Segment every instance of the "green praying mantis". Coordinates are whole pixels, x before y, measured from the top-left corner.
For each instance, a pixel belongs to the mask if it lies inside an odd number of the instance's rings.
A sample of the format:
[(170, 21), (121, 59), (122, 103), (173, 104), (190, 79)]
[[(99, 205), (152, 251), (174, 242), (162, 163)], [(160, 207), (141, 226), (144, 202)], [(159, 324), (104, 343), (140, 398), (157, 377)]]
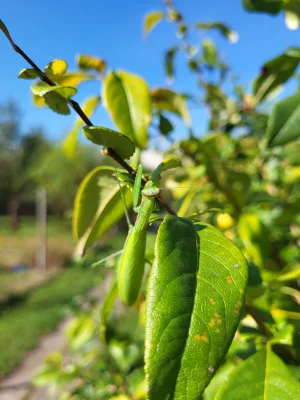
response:
[[(155, 198), (159, 196), (160, 190), (152, 179), (148, 181), (142, 191), (140, 189), (142, 180), (143, 166), (139, 165), (134, 183), (133, 198), (133, 209), (138, 213), (136, 221), (134, 225), (129, 226), (129, 231), (124, 246), (122, 255), (120, 260), (118, 274), (118, 285), (119, 295), (123, 303), (130, 306), (135, 303), (138, 298), (144, 273), (146, 241), (147, 231), (151, 215), (155, 207)], [(142, 200), (140, 205), (138, 206), (140, 191), (142, 195)]]

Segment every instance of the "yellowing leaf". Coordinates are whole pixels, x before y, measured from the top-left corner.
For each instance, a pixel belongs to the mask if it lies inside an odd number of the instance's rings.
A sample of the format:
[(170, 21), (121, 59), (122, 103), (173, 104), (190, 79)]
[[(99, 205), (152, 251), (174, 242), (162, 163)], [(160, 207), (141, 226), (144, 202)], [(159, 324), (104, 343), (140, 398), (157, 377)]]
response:
[(152, 96), (152, 100), (154, 104), (159, 110), (163, 110), (171, 112), (176, 114), (182, 117), (188, 127), (191, 124), (189, 112), (183, 95), (177, 93), (169, 89), (165, 88), (158, 88), (153, 90), (151, 94)]
[(106, 67), (106, 61), (98, 57), (81, 54), (80, 53), (77, 57), (77, 61), (78, 67), (82, 70), (86, 71), (87, 70), (91, 70), (91, 69), (96, 71), (99, 73), (103, 73)]
[(45, 72), (47, 76), (52, 77), (60, 76), (65, 74), (67, 70), (68, 66), (66, 62), (66, 61), (58, 59), (51, 61), (45, 68)]
[(69, 86), (76, 87), (80, 84), (86, 81), (91, 80), (95, 80), (96, 78), (92, 75), (82, 72), (69, 72), (61, 76), (56, 76), (54, 80), (58, 85), (63, 86)]
[(143, 28), (145, 36), (149, 34), (155, 27), (164, 17), (164, 13), (161, 11), (152, 11), (148, 13), (147, 13), (144, 19), (144, 23)]

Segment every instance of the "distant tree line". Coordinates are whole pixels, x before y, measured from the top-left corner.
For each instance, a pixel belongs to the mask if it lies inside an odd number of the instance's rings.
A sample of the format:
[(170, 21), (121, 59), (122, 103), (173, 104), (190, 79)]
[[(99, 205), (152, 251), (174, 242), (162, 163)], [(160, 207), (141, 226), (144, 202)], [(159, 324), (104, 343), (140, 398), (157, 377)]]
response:
[(18, 225), (19, 215), (33, 215), (35, 211), (35, 203), (36, 191), (39, 187), (43, 187), (47, 190), (48, 212), (62, 218), (72, 210), (75, 193), (80, 182), (90, 169), (99, 164), (99, 154), (87, 146), (79, 146), (75, 157), (71, 159), (67, 157), (61, 148), (60, 144), (50, 140), (46, 135), (43, 127), (34, 127), (27, 130), (22, 129), (22, 117), (20, 108), (16, 102), (12, 101), (0, 104), (0, 214), (9, 214), (11, 229), (17, 229)]

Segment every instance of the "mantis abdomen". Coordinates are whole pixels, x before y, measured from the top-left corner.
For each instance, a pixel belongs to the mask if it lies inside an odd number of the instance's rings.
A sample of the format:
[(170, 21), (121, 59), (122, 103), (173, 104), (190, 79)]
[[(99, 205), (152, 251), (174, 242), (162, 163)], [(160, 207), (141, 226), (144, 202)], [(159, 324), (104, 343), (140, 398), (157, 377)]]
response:
[(130, 230), (125, 242), (119, 266), (118, 279), (118, 287), (121, 300), (127, 305), (132, 305), (137, 301), (140, 291), (144, 274), (145, 260), (145, 254), (147, 230), (149, 219), (153, 210), (155, 202), (154, 198), (144, 198), (141, 204), (135, 225)]

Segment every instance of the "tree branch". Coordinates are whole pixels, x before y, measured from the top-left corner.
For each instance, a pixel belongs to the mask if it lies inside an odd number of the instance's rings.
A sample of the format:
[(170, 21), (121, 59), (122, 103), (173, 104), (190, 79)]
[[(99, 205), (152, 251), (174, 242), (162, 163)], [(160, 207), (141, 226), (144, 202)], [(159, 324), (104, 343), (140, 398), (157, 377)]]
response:
[[(57, 86), (32, 60), (20, 47), (16, 45), (10, 37), (7, 37), (12, 46), (15, 51), (23, 57), (38, 74), (41, 80), (46, 83), (50, 86)], [(103, 153), (104, 154), (112, 158), (128, 172), (134, 177), (136, 176), (136, 171), (124, 160), (120, 156), (114, 149), (110, 148), (106, 148)], [(73, 109), (80, 117), (84, 121), (87, 126), (93, 126), (93, 123), (91, 121), (83, 111), (80, 106), (77, 102), (73, 100), (69, 100), (68, 102)], [(170, 208), (160, 196), (156, 200), (162, 205), (169, 214), (176, 215), (176, 212)], [(143, 178), (143, 184), (147, 183)]]

